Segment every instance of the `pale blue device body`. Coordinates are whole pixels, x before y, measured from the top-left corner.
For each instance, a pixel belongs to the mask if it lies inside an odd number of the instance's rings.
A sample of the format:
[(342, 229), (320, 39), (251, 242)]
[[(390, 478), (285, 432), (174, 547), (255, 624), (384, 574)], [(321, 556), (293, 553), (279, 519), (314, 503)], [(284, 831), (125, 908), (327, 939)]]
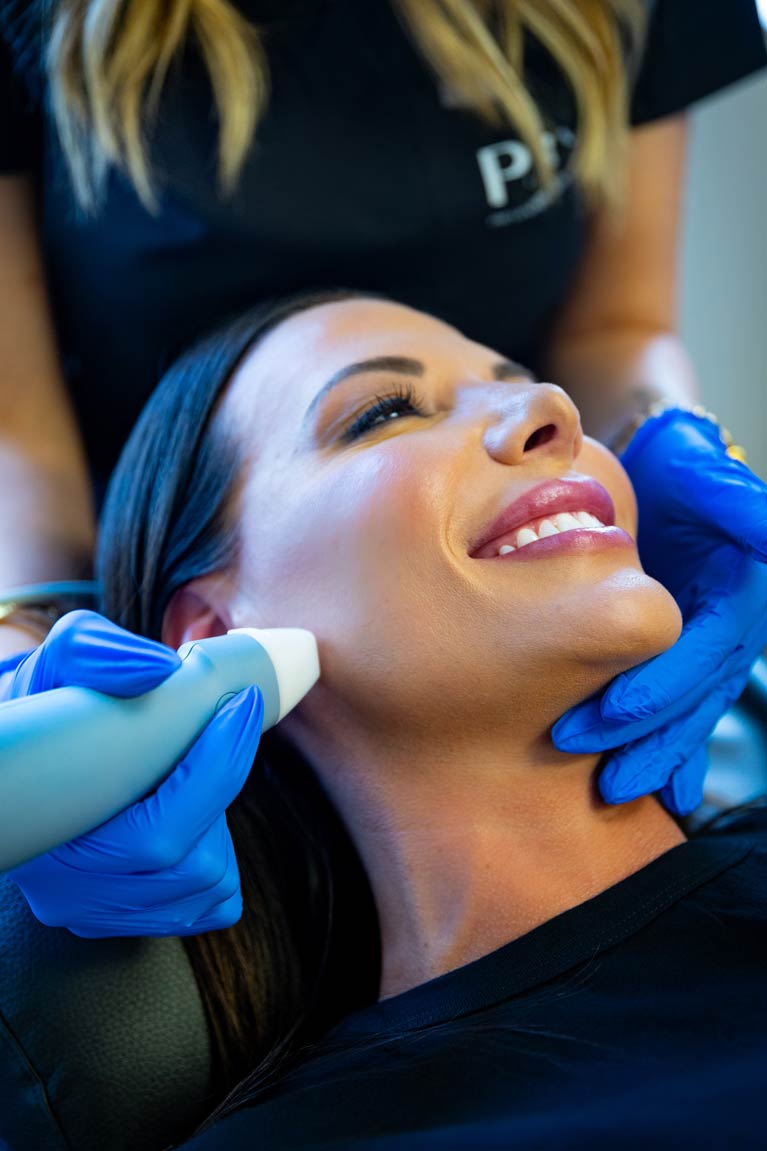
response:
[(320, 676), (316, 637), (302, 628), (235, 629), (222, 636), (189, 642), (178, 650), (183, 664), (153, 691), (126, 700), (81, 687), (63, 687), (0, 704), (0, 873), (93, 829), (152, 791), (174, 768), (216, 712), (234, 694), (254, 684), (261, 690), (264, 706), (263, 732), (276, 724), (300, 701)]

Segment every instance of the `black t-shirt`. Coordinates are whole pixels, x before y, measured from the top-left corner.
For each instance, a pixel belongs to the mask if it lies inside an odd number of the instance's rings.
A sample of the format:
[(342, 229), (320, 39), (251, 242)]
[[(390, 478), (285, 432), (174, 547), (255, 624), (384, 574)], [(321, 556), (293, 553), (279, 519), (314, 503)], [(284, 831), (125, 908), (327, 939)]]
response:
[(183, 1146), (188, 1151), (484, 1151), (488, 1148), (519, 1151), (630, 1151), (651, 1148), (729, 1151), (767, 1147), (764, 1112), (767, 1087), (767, 807), (761, 806), (671, 850), (613, 887), (484, 957), (347, 1017), (258, 1099)]
[[(91, 468), (99, 485), (107, 476), (141, 408), (160, 375), (182, 348), (234, 312), (269, 297), (306, 288), (337, 286), (374, 290), (441, 316), (475, 339), (535, 368), (548, 327), (572, 280), (586, 236), (583, 204), (566, 171), (577, 129), (572, 92), (544, 48), (528, 37), (525, 80), (542, 110), (561, 169), (562, 194), (553, 199), (538, 188), (528, 151), (508, 128), (491, 128), (444, 95), (402, 29), (388, 0), (245, 0), (239, 5), (249, 17), (271, 19), (268, 47), (272, 85), (271, 98), (235, 197), (221, 202), (215, 192), (216, 121), (205, 71), (193, 49), (171, 73), (151, 144), (154, 167), (161, 184), (161, 215), (148, 215), (122, 175), (110, 174), (104, 208), (96, 219), (85, 218), (74, 206), (38, 66), (41, 39), (39, 5), (32, 0), (0, 0), (0, 173), (33, 168), (38, 180), (44, 248), (62, 361), (84, 435)], [(754, 0), (655, 0), (647, 47), (633, 95), (632, 120), (635, 126), (668, 115), (765, 65), (765, 51)]]

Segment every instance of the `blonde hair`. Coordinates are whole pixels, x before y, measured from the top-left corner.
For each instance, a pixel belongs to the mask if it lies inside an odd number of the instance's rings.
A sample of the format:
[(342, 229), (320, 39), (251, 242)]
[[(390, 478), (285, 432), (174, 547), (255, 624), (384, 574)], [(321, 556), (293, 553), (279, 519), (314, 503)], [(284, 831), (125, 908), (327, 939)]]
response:
[[(190, 33), (194, 36), (209, 74), (219, 121), (218, 172), (221, 193), (232, 192), (268, 101), (269, 75), (263, 31), (248, 21), (229, 0), (58, 0), (52, 18), (46, 60), (53, 112), (78, 202), (88, 211), (97, 208), (107, 167), (114, 165), (126, 173), (148, 211), (157, 211), (157, 199), (148, 161), (146, 129), (153, 119), (169, 66)], [(541, 139), (545, 124), (523, 78), (523, 32), (528, 31), (549, 51), (569, 82), (575, 97), (578, 119), (577, 145), (572, 160), (572, 174), (590, 202), (621, 203), (628, 127), (628, 76), (620, 37), (626, 36), (630, 59), (636, 59), (644, 31), (642, 0), (391, 0), (401, 20), (438, 80), (466, 106), (491, 125), (512, 127), (529, 148), (542, 184), (550, 189), (556, 181), (552, 161)]]

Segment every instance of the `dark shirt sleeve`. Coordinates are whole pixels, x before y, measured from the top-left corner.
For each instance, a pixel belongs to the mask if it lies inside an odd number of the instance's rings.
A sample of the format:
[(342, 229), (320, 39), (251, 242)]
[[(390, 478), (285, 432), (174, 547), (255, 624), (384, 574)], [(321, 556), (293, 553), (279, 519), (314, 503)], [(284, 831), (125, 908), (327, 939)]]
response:
[(767, 52), (755, 0), (658, 0), (650, 6), (651, 12), (647, 38), (631, 101), (630, 117), (632, 125), (637, 126), (679, 112), (699, 100), (767, 66)]
[(29, 170), (35, 167), (40, 145), (41, 117), (32, 92), (31, 77), (25, 75), (24, 66), (28, 68), (31, 55), (26, 29), (19, 18), (14, 22), (11, 17), (15, 15), (14, 5), (6, 4), (0, 9), (0, 176)]

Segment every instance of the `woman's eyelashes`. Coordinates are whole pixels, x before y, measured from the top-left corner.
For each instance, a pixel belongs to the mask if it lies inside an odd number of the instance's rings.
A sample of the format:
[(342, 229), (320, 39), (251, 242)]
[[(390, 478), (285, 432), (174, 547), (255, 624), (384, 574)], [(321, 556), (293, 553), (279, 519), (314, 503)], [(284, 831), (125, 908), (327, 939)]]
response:
[(396, 391), (382, 396), (377, 396), (374, 402), (342, 433), (342, 440), (348, 443), (360, 437), (377, 426), (377, 421), (385, 422), (398, 413), (402, 413), (409, 409), (413, 414), (424, 415), (422, 401), (410, 383), (397, 386)]

